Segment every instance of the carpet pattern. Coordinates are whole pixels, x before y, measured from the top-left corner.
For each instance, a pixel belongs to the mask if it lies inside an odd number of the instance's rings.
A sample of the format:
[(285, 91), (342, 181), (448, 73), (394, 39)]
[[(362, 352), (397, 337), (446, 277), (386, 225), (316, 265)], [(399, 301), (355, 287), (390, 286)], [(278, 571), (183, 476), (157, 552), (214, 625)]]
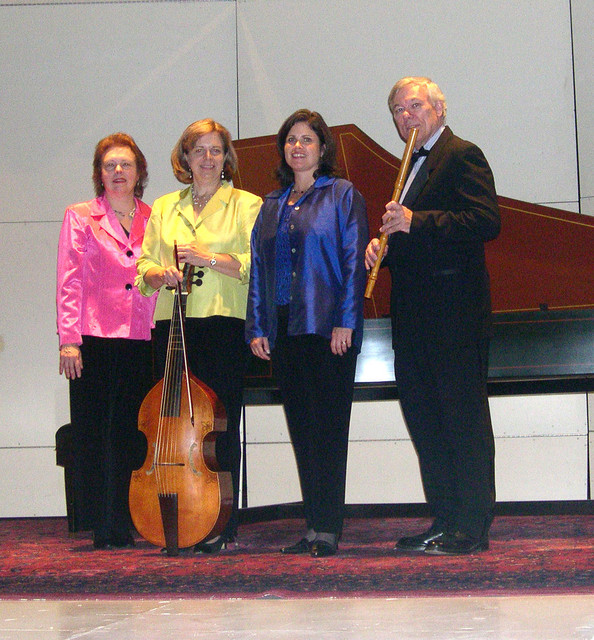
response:
[(329, 558), (314, 559), (308, 556), (283, 556), (277, 551), (281, 546), (293, 543), (300, 537), (302, 522), (296, 519), (279, 520), (241, 525), (238, 544), (214, 557), (186, 552), (174, 558), (161, 554), (159, 549), (140, 539), (134, 549), (93, 551), (90, 533), (68, 534), (66, 518), (0, 519), (0, 597), (87, 598), (118, 597), (208, 598), (369, 597), (455, 595), (504, 595), (523, 593), (594, 593), (594, 517), (587, 515), (551, 515), (546, 516), (501, 516), (494, 520), (489, 551), (466, 557), (441, 557), (395, 552), (392, 547), (399, 536), (414, 534), (427, 528), (430, 521), (423, 518), (347, 518), (338, 555)]

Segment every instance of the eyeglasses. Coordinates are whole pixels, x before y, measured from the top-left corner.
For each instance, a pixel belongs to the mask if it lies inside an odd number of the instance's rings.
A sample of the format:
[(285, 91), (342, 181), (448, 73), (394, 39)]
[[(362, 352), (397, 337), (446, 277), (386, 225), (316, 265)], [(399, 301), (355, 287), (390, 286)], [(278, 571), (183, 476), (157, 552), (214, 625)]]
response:
[(134, 163), (125, 161), (123, 162), (110, 162), (103, 164), (103, 168), (106, 172), (111, 173), (115, 171), (118, 166), (120, 167), (122, 171), (129, 171), (134, 169), (135, 167)]

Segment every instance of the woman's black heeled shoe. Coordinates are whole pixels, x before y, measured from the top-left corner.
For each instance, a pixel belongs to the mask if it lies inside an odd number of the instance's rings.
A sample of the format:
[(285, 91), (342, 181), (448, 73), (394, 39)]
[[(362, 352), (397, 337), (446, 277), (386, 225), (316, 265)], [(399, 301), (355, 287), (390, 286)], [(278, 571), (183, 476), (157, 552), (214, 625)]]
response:
[(227, 548), (227, 543), (233, 541), (233, 539), (222, 534), (211, 539), (197, 543), (194, 547), (194, 553), (215, 554)]
[(123, 549), (127, 549), (135, 547), (135, 541), (133, 537), (130, 533), (119, 535), (113, 535), (110, 542), (113, 548)]
[(293, 545), (281, 548), (280, 552), (284, 554), (305, 554), (311, 551), (312, 542), (309, 541), (305, 538), (303, 538)]
[(128, 533), (125, 534), (113, 535), (107, 537), (95, 534), (93, 542), (93, 548), (101, 550), (124, 549), (134, 548), (135, 544), (135, 541), (132, 535)]
[(93, 548), (97, 550), (103, 550), (112, 548), (111, 541), (109, 538), (95, 535), (93, 539)]

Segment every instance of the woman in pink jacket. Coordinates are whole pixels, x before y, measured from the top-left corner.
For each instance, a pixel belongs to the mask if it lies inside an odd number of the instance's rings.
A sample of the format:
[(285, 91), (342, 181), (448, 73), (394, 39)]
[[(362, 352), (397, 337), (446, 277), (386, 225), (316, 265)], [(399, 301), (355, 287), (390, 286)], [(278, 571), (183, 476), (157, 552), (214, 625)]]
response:
[(137, 428), (137, 418), (140, 405), (152, 382), (151, 351), (151, 328), (156, 299), (143, 297), (134, 285), (136, 262), (140, 254), (145, 229), (151, 210), (141, 199), (148, 176), (146, 160), (133, 139), (126, 134), (116, 133), (101, 140), (96, 146), (93, 164), (93, 180), (97, 198), (73, 205), (66, 209), (58, 246), (57, 277), (57, 323), (60, 347), (59, 370), (70, 380), (70, 404), (74, 459), (74, 497), (80, 529), (93, 529), (95, 549), (119, 548), (133, 546), (128, 506), (128, 488), (132, 469), (144, 461), (143, 439)]

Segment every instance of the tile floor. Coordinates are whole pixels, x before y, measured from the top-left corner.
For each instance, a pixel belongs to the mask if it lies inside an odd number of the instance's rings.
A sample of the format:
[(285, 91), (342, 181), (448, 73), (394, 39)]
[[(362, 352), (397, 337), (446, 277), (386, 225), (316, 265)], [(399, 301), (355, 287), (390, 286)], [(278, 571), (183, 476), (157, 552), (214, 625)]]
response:
[(67, 601), (39, 600), (0, 600), (0, 640), (170, 640), (217, 639), (301, 640), (594, 640), (594, 594), (570, 596), (478, 597), (367, 599), (309, 599), (189, 600), (89, 600)]

